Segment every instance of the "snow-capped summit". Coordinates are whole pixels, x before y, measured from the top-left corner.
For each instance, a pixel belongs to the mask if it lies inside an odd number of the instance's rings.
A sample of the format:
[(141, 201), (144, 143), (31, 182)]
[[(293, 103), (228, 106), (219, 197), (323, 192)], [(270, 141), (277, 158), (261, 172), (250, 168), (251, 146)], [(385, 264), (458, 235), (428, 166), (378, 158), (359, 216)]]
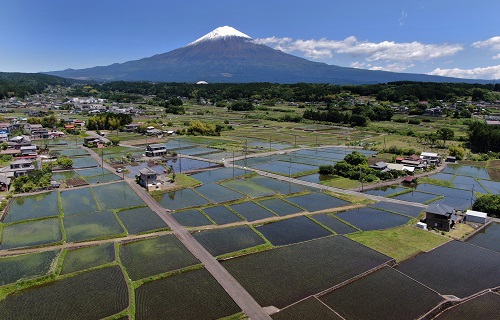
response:
[(230, 37), (238, 37), (243, 38), (252, 39), (251, 37), (229, 26), (224, 26), (215, 29), (209, 33), (189, 44), (187, 45), (193, 45), (202, 42), (212, 40), (224, 39)]

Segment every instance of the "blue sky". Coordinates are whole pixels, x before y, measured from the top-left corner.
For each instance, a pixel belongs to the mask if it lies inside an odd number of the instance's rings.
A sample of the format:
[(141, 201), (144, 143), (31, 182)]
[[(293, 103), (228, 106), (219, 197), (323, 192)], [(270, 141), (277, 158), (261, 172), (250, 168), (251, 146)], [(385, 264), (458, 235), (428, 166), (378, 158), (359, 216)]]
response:
[(500, 0), (382, 0), (378, 1), (368, 0), (335, 1), (331, 0), (257, 0), (249, 1), (233, 0), (213, 1), (115, 0), (0, 0), (0, 71), (34, 72), (84, 68), (134, 60), (173, 50), (189, 43), (218, 27), (227, 25), (235, 28), (262, 43), (289, 53), (315, 61), (342, 66), (415, 73), (424, 73), (467, 78), (500, 79)]

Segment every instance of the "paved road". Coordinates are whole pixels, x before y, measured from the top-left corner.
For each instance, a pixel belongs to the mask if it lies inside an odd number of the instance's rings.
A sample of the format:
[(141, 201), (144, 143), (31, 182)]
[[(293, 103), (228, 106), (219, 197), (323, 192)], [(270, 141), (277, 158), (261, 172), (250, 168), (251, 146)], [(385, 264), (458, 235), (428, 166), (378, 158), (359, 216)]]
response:
[(272, 318), (266, 314), (263, 309), (230, 273), (199, 243), (194, 238), (185, 228), (181, 225), (142, 188), (130, 180), (126, 181), (146, 203), (149, 207), (159, 215), (169, 226), (177, 237), (186, 247), (191, 253), (203, 263), (205, 267), (250, 319), (255, 320), (265, 319), (269, 320)]

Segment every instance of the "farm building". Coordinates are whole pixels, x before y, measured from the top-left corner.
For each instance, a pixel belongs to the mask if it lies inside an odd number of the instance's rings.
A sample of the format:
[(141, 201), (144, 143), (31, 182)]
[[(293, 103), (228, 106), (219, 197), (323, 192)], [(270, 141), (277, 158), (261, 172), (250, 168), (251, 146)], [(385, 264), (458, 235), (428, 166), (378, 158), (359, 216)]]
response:
[(145, 167), (139, 171), (139, 184), (147, 189), (149, 184), (153, 182), (157, 179), (157, 175), (159, 175), (153, 170), (148, 167)]
[(487, 218), (487, 213), (476, 211), (471, 210), (467, 210), (466, 213), (466, 221), (469, 222), (477, 223), (486, 224)]

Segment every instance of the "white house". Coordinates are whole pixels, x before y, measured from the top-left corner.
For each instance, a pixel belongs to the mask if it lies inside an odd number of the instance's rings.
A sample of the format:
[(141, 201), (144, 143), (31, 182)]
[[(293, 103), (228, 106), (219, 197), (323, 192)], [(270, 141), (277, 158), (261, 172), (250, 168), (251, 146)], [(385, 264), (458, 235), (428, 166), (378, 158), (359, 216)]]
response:
[(466, 213), (466, 221), (469, 222), (477, 223), (486, 224), (487, 218), (487, 213), (476, 211), (471, 210), (467, 210)]

